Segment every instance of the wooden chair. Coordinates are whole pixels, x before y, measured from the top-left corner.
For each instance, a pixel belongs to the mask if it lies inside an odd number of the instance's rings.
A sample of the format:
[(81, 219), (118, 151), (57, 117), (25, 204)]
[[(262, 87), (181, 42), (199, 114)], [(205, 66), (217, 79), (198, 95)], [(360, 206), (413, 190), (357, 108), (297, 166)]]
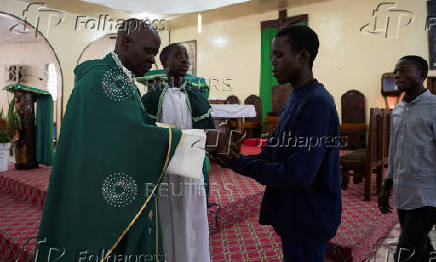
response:
[(365, 117), (365, 98), (363, 94), (356, 90), (350, 90), (341, 96), (341, 125), (340, 129), (342, 137), (346, 137), (348, 142), (347, 149), (357, 149), (365, 147), (365, 140), (367, 127)]
[(210, 99), (208, 100), (209, 104), (226, 104), (227, 100), (225, 99)]
[(244, 124), (243, 122), (244, 129), (246, 132), (246, 136), (247, 138), (256, 137), (260, 137), (262, 113), (262, 103), (260, 97), (255, 95), (250, 95), (244, 100), (244, 104), (247, 105), (254, 105), (256, 113), (256, 117), (248, 118), (244, 118)]
[(273, 86), (272, 91), (272, 112), (268, 112), (268, 116), (280, 116), (283, 107), (292, 92), (292, 87), (287, 85), (279, 85), (277, 86)]
[(383, 147), (383, 140), (384, 135), (383, 130), (383, 118), (381, 109), (375, 108), (371, 108), (367, 143), (367, 147), (364, 149), (360, 149), (353, 152), (340, 158), (342, 179), (343, 179), (342, 187), (346, 190), (349, 179), (350, 171), (354, 172), (351, 176), (364, 178), (364, 201), (370, 201), (371, 193), (371, 174), (375, 171), (377, 175), (377, 189), (381, 188), (383, 169), (383, 156), (384, 152)]
[[(228, 152), (228, 142), (231, 137), (231, 130), (235, 130), (243, 134), (244, 133), (243, 124), (243, 118), (214, 118), (216, 128), (219, 132), (217, 152), (220, 153), (224, 153)], [(226, 100), (209, 100), (216, 104), (240, 104), (238, 97), (234, 95), (230, 95)], [(210, 136), (216, 141), (216, 137), (214, 135), (210, 135)], [(237, 135), (237, 133), (233, 133), (233, 137)], [(225, 101), (225, 103), (220, 102)]]
[(266, 116), (264, 120), (264, 128), (263, 132), (270, 136), (278, 125), (280, 115), (283, 107), (292, 92), (293, 88), (288, 85), (278, 85), (272, 87), (272, 112), (267, 112)]
[[(392, 111), (389, 109), (381, 109), (382, 115), (382, 130), (383, 134), (382, 139), (382, 169), (387, 168), (388, 164), (389, 147), (392, 118)], [(377, 172), (377, 180), (383, 180), (383, 172), (379, 172), (378, 174)], [(377, 194), (380, 193), (381, 189), (381, 185), (377, 184)]]
[(240, 104), (240, 101), (238, 97), (234, 95), (230, 95), (229, 97), (228, 95), (226, 102), (227, 100), (227, 104)]
[(391, 134), (392, 130), (392, 111), (391, 109), (387, 109), (387, 124), (386, 122), (387, 127), (386, 142), (387, 140), (386, 147), (386, 168), (387, 166), (387, 161), (389, 153), (390, 139)]
[(427, 80), (427, 89), (432, 93), (436, 95), (436, 77), (428, 77)]

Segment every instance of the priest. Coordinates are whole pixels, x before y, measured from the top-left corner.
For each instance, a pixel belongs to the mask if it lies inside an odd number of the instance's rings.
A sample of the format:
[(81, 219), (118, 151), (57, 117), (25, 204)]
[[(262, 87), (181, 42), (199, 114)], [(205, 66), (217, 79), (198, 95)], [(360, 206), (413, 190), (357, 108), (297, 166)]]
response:
[[(122, 24), (118, 31), (115, 51), (108, 54), (102, 59), (86, 61), (75, 68), (75, 86), (68, 102), (57, 147), (33, 261), (165, 261), (161, 240), (156, 193), (166, 169), (177, 156), (177, 151), (183, 152), (183, 148), (195, 149), (181, 130), (158, 127), (151, 125), (152, 121), (146, 114), (137, 88), (134, 83), (134, 75), (142, 76), (151, 68), (160, 45), (160, 38), (153, 28), (136, 19), (129, 19)], [(203, 158), (191, 159), (192, 163), (197, 163), (201, 173), (204, 155), (203, 149), (197, 149), (203, 152)]]

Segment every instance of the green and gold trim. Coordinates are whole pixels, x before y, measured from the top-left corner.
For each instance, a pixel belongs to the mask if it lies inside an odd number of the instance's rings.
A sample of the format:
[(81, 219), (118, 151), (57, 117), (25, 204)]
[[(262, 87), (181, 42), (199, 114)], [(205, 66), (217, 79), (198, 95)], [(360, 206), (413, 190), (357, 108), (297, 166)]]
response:
[[(153, 196), (154, 196), (155, 192), (159, 186), (159, 185), (162, 180), (169, 163), (172, 143), (172, 133), (171, 129), (168, 129), (168, 138), (169, 140), (168, 145), (168, 149), (166, 158), (164, 166), (155, 186), (152, 191), (150, 195), (149, 195), (140, 209), (126, 228), (119, 237), (107, 254), (99, 261), (101, 262), (105, 262), (108, 257), (114, 250), (129, 231), (139, 217), (147, 206)], [(158, 262), (158, 248), (156, 248), (156, 259)], [(158, 240), (158, 233), (156, 233), (156, 240)], [(156, 210), (156, 217), (157, 218), (157, 208)], [(159, 221), (156, 220), (156, 226), (158, 222)], [(156, 228), (156, 231), (158, 231), (158, 228)], [(155, 196), (155, 200), (156, 202), (156, 198)], [(155, 242), (158, 243), (158, 241)]]

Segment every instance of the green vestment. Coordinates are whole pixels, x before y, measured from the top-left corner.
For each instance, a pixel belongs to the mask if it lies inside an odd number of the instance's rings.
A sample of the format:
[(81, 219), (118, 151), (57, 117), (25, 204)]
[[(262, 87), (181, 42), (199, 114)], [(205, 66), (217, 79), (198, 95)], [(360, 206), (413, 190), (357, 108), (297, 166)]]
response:
[[(108, 253), (123, 233), (127, 232), (106, 261), (164, 261), (159, 226), (157, 199), (151, 192), (161, 181), (166, 161), (170, 160), (182, 135), (180, 130), (159, 128), (151, 125), (152, 121), (148, 118), (142, 105), (138, 89), (117, 63), (112, 54), (108, 54), (104, 59), (87, 61), (75, 68), (75, 85), (68, 103), (62, 125), (40, 227), (34, 261), (102, 261), (104, 254)], [(134, 225), (127, 230), (130, 223)], [(140, 212), (142, 206), (146, 207)]]

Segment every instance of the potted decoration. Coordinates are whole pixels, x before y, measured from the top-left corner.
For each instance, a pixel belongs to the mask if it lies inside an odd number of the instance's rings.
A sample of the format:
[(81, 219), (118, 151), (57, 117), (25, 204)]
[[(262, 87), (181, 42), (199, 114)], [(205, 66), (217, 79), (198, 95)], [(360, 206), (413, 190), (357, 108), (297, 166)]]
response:
[(10, 102), (8, 112), (5, 117), (3, 113), (3, 109), (0, 113), (0, 172), (6, 171), (8, 170), (9, 154), (12, 143), (16, 139), (16, 135), (21, 127), (21, 119), (18, 113), (15, 109), (15, 98)]

